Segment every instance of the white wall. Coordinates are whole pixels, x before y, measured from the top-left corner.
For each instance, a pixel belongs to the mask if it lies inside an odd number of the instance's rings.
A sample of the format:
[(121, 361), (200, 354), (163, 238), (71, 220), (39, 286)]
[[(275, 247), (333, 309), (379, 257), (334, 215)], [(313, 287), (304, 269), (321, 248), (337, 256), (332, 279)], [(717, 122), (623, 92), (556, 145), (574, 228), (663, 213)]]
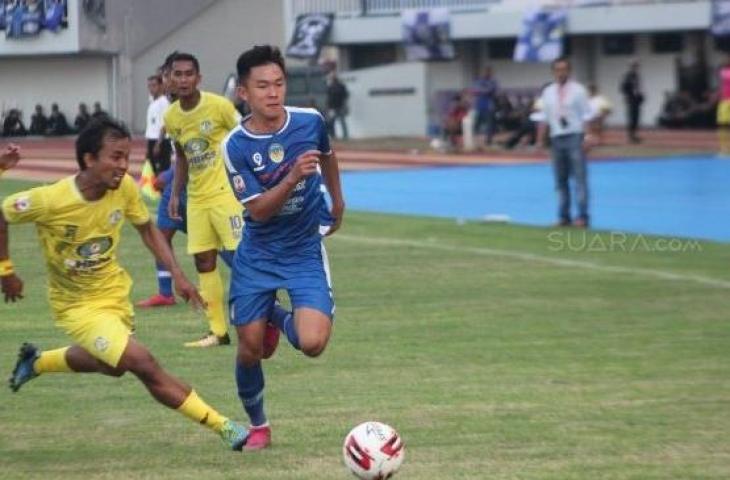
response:
[(109, 109), (111, 76), (109, 59), (102, 57), (79, 57), (47, 58), (40, 57), (10, 58), (3, 58), (0, 70), (0, 85), (13, 87), (0, 89), (0, 109), (5, 110), (12, 107), (22, 109), (25, 125), (29, 128), (30, 118), (36, 104), (41, 104), (46, 114), (50, 113), (50, 103), (58, 103), (61, 110), (71, 125), (77, 111), (79, 102), (86, 102), (90, 110), (95, 101), (101, 102), (103, 108)]
[[(426, 63), (410, 62), (340, 73), (340, 77), (350, 91), (348, 125), (351, 138), (361, 138), (383, 136), (425, 136), (427, 132), (427, 104)], [(391, 95), (382, 95), (374, 96), (370, 94), (373, 89), (403, 89), (414, 88), (414, 94)]]

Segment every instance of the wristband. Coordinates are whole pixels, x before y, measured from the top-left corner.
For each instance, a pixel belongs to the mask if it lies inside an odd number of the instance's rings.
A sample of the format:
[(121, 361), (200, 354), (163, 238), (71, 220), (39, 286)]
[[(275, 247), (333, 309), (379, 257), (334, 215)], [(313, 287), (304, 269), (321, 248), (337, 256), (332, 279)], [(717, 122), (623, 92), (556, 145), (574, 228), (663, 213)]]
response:
[(8, 276), (14, 273), (14, 266), (11, 260), (9, 259), (5, 259), (7, 260), (0, 260), (0, 277)]

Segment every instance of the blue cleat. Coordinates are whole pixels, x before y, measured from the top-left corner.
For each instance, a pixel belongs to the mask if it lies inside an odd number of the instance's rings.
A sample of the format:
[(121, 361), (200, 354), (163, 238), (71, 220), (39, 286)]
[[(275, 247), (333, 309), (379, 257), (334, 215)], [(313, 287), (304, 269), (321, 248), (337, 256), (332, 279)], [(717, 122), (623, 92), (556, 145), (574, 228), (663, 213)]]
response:
[(233, 451), (241, 451), (248, 438), (249, 432), (245, 427), (230, 420), (226, 420), (220, 433), (222, 439)]
[(18, 359), (9, 381), (9, 386), (13, 392), (17, 392), (23, 384), (38, 376), (38, 375), (33, 368), (34, 361), (40, 357), (40, 350), (34, 345), (30, 343), (23, 343), (20, 348), (18, 355)]

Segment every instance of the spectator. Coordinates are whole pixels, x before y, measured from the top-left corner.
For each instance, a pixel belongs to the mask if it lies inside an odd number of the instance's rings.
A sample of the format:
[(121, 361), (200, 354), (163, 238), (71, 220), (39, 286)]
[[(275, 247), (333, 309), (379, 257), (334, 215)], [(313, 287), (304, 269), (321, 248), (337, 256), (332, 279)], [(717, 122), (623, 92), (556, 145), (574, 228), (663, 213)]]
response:
[(27, 131), (25, 126), (22, 120), (22, 114), (19, 110), (15, 109), (11, 109), (8, 113), (3, 123), (3, 135), (7, 137), (14, 136), (23, 136), (27, 135)]
[(688, 92), (681, 91), (677, 93), (665, 92), (665, 98), (661, 113), (658, 121), (660, 126), (668, 128), (679, 128), (688, 126), (690, 118), (694, 109), (693, 102)]
[(444, 136), (448, 143), (448, 147), (452, 149), (458, 148), (460, 144), (459, 140), (463, 132), (462, 129), (462, 122), (464, 118), (468, 113), (468, 107), (461, 94), (456, 94), (452, 99), (449, 105), (448, 110), (443, 120), (443, 130)]
[(328, 129), (331, 137), (336, 139), (335, 124), (339, 120), (342, 132), (342, 138), (346, 140), (348, 137), (348, 130), (346, 122), (346, 117), (349, 113), (348, 108), (348, 104), (349, 92), (345, 85), (341, 82), (335, 73), (332, 73), (327, 86), (327, 112)]
[(550, 130), (552, 165), (559, 199), (558, 216), (558, 225), (566, 226), (571, 224), (571, 207), (570, 176), (574, 176), (578, 210), (578, 215), (573, 225), (584, 229), (589, 225), (587, 171), (584, 138), (584, 123), (590, 116), (590, 108), (586, 89), (580, 84), (570, 79), (571, 67), (568, 58), (559, 58), (552, 62), (552, 69), (555, 80), (544, 89), (541, 96), (541, 102), (545, 120), (539, 130), (539, 139), (542, 146), (547, 123)]
[(79, 109), (74, 121), (74, 127), (77, 132), (79, 132), (84, 129), (84, 128), (88, 123), (91, 119), (91, 116), (88, 111), (87, 105), (84, 103), (79, 103)]
[(641, 106), (645, 99), (641, 84), (641, 80), (639, 70), (640, 66), (638, 61), (634, 60), (630, 64), (628, 72), (625, 75), (621, 84), (620, 88), (625, 100), (627, 115), (627, 132), (628, 140), (632, 143), (639, 143), (641, 140), (637, 134), (640, 121), (640, 112)]
[(110, 115), (107, 112), (102, 109), (100, 102), (96, 101), (93, 106), (92, 118), (107, 117)]
[(591, 118), (588, 126), (590, 132), (595, 138), (597, 144), (602, 144), (605, 120), (612, 112), (612, 106), (610, 102), (606, 97), (599, 93), (597, 85), (593, 84), (589, 84), (589, 102), (591, 109)]
[(43, 112), (43, 108), (39, 103), (35, 107), (35, 112), (31, 118), (31, 122), (29, 132), (32, 135), (45, 135), (48, 125), (48, 119)]
[(71, 132), (66, 118), (64, 114), (60, 112), (59, 107), (57, 103), (53, 103), (51, 108), (52, 108), (51, 114), (49, 118), (48, 125), (47, 134), (57, 136), (65, 135)]
[(533, 98), (528, 96), (526, 101), (522, 98), (516, 111), (519, 113), (518, 127), (504, 143), (504, 147), (508, 149), (513, 149), (521, 142), (524, 137), (527, 137), (527, 142), (530, 147), (534, 147), (536, 143), (537, 127), (539, 120), (534, 114), (540, 109), (537, 101)]
[(498, 84), (493, 77), (493, 72), (491, 66), (486, 66), (483, 70), (481, 77), (477, 78), (472, 85), (472, 93), (474, 96), (474, 108), (476, 112), (476, 119), (474, 125), (474, 131), (476, 135), (483, 135), (483, 142), (486, 146), (491, 144), (496, 129), (495, 120), (495, 106), (496, 93), (498, 89)]

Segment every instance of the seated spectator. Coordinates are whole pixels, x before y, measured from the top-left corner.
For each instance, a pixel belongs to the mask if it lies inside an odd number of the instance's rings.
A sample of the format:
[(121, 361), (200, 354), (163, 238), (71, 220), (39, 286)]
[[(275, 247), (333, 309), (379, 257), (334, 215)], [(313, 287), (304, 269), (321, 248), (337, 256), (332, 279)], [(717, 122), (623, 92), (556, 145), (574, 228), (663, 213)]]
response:
[(594, 136), (598, 145), (603, 144), (603, 136), (605, 124), (605, 120), (612, 112), (612, 106), (610, 102), (606, 97), (599, 93), (598, 88), (595, 84), (589, 84), (589, 104), (591, 108), (592, 115), (588, 124), (588, 132)]
[(108, 113), (102, 109), (100, 102), (99, 103), (98, 101), (94, 103), (93, 108), (93, 112), (91, 116), (94, 118), (103, 117), (108, 116)]
[(91, 119), (91, 116), (88, 111), (86, 103), (79, 103), (79, 110), (75, 118), (74, 123), (74, 127), (76, 132), (80, 132), (88, 123)]
[(497, 130), (508, 131), (517, 128), (517, 126), (514, 116), (514, 108), (508, 96), (504, 92), (500, 92), (496, 97), (495, 102), (495, 114)]
[(693, 110), (693, 102), (690, 95), (685, 91), (681, 91), (677, 93), (665, 92), (665, 100), (658, 121), (659, 125), (668, 128), (677, 128), (686, 127)]
[(32, 135), (45, 135), (48, 125), (48, 119), (43, 112), (43, 108), (39, 103), (35, 107), (35, 113), (31, 116), (31, 122), (29, 132)]
[(459, 140), (463, 132), (462, 129), (462, 122), (468, 111), (468, 106), (461, 94), (457, 94), (452, 99), (442, 123), (443, 132), (450, 148), (458, 148), (459, 144)]
[(65, 135), (71, 132), (67, 122), (65, 115), (60, 111), (58, 105), (54, 102), (52, 105), (52, 111), (50, 117), (49, 117), (47, 133), (49, 135)]
[(8, 113), (3, 123), (3, 135), (7, 137), (14, 136), (23, 136), (27, 135), (27, 131), (25, 126), (22, 120), (22, 115), (20, 111), (16, 109), (11, 109)]
[(521, 143), (522, 139), (526, 137), (527, 143), (530, 147), (534, 147), (536, 142), (537, 128), (539, 118), (534, 114), (540, 110), (539, 102), (529, 95), (526, 100), (520, 98), (519, 109), (514, 110), (520, 115), (517, 121), (518, 127), (509, 137), (504, 143), (503, 146), (508, 149), (512, 149)]

